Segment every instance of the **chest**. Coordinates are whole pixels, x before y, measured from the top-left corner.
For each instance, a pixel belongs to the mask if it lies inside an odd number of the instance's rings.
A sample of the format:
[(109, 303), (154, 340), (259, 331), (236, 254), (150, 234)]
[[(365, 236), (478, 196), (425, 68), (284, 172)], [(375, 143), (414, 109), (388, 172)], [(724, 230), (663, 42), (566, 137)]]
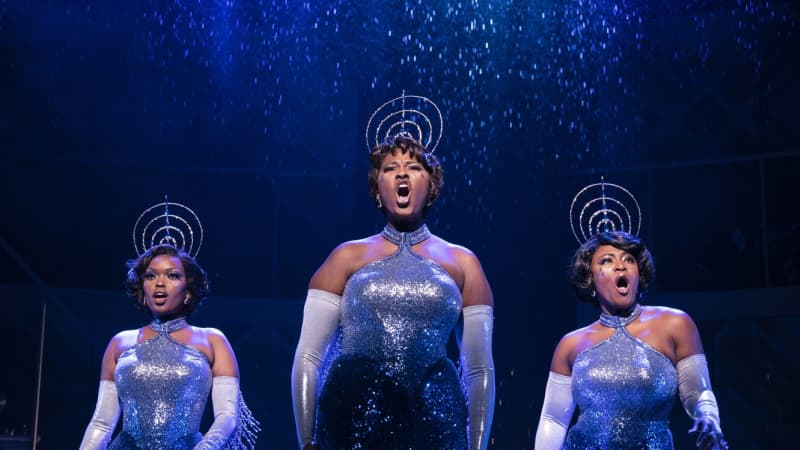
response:
[(367, 265), (353, 275), (348, 281), (343, 294), (342, 313), (344, 321), (354, 320), (359, 322), (377, 320), (384, 322), (393, 318), (410, 322), (418, 322), (443, 321), (452, 325), (457, 320), (462, 304), (460, 290), (446, 269), (431, 260), (406, 251), (402, 251), (385, 259)]

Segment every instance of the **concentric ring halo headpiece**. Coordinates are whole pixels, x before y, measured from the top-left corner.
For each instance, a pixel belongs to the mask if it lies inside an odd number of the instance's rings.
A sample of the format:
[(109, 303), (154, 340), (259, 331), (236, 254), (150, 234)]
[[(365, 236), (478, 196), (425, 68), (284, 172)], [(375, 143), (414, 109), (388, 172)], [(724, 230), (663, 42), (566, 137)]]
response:
[(601, 182), (588, 185), (579, 191), (573, 199), (570, 209), (570, 223), (573, 233), (579, 244), (583, 244), (596, 234), (611, 231), (624, 231), (633, 235), (638, 235), (641, 225), (641, 210), (638, 202), (631, 192), (621, 186), (606, 182), (601, 177)]
[(201, 222), (193, 210), (180, 203), (169, 202), (165, 195), (165, 201), (154, 205), (144, 210), (135, 223), (133, 231), (134, 246), (138, 255), (142, 255), (153, 246), (161, 244), (169, 244), (188, 253), (192, 258), (196, 258), (202, 244), (204, 234)]
[(402, 95), (386, 102), (375, 110), (370, 117), (366, 129), (365, 135), (368, 151), (389, 139), (401, 136), (413, 138), (427, 149), (429, 153), (433, 153), (441, 140), (443, 129), (443, 119), (441, 111), (435, 103), (426, 97), (414, 95), (406, 95), (404, 90)]

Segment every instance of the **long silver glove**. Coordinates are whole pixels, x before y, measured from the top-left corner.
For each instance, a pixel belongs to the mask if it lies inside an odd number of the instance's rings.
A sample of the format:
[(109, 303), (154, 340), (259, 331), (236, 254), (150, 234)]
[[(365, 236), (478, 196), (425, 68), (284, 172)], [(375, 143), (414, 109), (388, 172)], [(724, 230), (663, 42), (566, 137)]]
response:
[(326, 354), (338, 328), (340, 296), (323, 290), (309, 289), (304, 308), (304, 314), (301, 332), (294, 359), (291, 378), (293, 407), (298, 443), (301, 448), (312, 441), (314, 433), (318, 385), (320, 370)]
[(85, 432), (80, 446), (80, 450), (101, 450), (106, 448), (112, 435), (118, 421), (120, 414), (120, 410), (118, 394), (115, 382), (107, 380), (101, 380), (99, 386), (97, 403), (93, 416)]
[(698, 448), (717, 449), (724, 449), (728, 447), (723, 437), (720, 423), (719, 412), (716, 399), (711, 388), (710, 379), (705, 354), (696, 354), (678, 361), (676, 365), (679, 381), (679, 394), (684, 410), (696, 421), (690, 433), (698, 433), (697, 444)]
[(493, 310), (491, 305), (473, 305), (463, 309), (464, 323), (461, 351), (462, 374), (465, 382), (468, 405), (469, 423), (468, 446), (470, 450), (484, 450), (488, 446), (495, 401), (495, 376), (492, 355)]
[(232, 376), (215, 376), (212, 381), (212, 403), (214, 415), (214, 421), (209, 429), (205, 434), (200, 442), (195, 445), (194, 450), (214, 450), (224, 448), (230, 437), (234, 432), (238, 424), (239, 402), (240, 391), (239, 388), (239, 378)]
[(535, 438), (535, 450), (561, 450), (575, 407), (572, 394), (571, 377), (559, 374), (551, 371), (548, 377), (542, 410)]

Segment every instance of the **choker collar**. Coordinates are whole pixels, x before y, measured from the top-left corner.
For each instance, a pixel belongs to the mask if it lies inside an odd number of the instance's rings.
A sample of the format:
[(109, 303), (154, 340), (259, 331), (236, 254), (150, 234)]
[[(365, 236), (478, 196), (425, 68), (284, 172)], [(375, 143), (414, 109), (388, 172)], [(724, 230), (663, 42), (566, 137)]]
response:
[(160, 334), (168, 334), (179, 330), (189, 326), (185, 319), (182, 315), (181, 317), (166, 321), (161, 321), (160, 319), (156, 318), (150, 323), (150, 327), (154, 330)]
[(408, 246), (412, 246), (424, 241), (430, 237), (431, 233), (426, 225), (424, 224), (417, 229), (411, 232), (401, 232), (397, 230), (391, 225), (387, 224), (381, 232), (382, 237), (391, 242), (399, 246), (405, 245)]
[(600, 316), (599, 321), (603, 326), (614, 328), (618, 328), (626, 326), (635, 320), (641, 313), (642, 309), (641, 305), (637, 303), (634, 308), (630, 315), (626, 317), (615, 316), (603, 313), (602, 312)]

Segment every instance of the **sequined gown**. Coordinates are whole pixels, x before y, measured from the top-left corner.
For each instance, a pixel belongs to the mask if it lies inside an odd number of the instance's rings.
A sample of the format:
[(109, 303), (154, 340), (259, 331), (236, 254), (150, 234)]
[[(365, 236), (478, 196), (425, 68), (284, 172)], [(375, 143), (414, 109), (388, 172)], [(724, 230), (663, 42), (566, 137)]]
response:
[(181, 318), (166, 322), (154, 321), (150, 326), (159, 333), (156, 337), (138, 344), (126, 350), (120, 355), (115, 372), (115, 379), (123, 413), (123, 430), (110, 444), (109, 449), (190, 449), (202, 438), (199, 427), (212, 384), (211, 370), (207, 359), (199, 350), (175, 340), (169, 334), (189, 325)]
[(630, 317), (624, 319), (603, 314), (600, 319), (602, 325), (615, 328), (613, 336), (589, 348), (578, 355), (572, 369), (572, 386), (573, 396), (579, 411), (577, 423), (569, 429), (563, 449), (673, 449), (672, 437), (669, 428), (669, 415), (675, 400), (678, 381), (677, 372), (669, 358), (649, 345), (629, 334), (625, 327), (641, 313), (639, 305)]
[(466, 402), (456, 369), (446, 355), (446, 344), (459, 316), (462, 304), (460, 291), (446, 270), (436, 263), (412, 252), (411, 247), (429, 237), (430, 233), (425, 225), (412, 233), (401, 233), (388, 226), (381, 235), (399, 246), (394, 254), (364, 266), (349, 279), (343, 292), (340, 317), (340, 353), (332, 363), (323, 382), (318, 411), (317, 444), (320, 449), (421, 449), (465, 449), (467, 444), (467, 415)]

